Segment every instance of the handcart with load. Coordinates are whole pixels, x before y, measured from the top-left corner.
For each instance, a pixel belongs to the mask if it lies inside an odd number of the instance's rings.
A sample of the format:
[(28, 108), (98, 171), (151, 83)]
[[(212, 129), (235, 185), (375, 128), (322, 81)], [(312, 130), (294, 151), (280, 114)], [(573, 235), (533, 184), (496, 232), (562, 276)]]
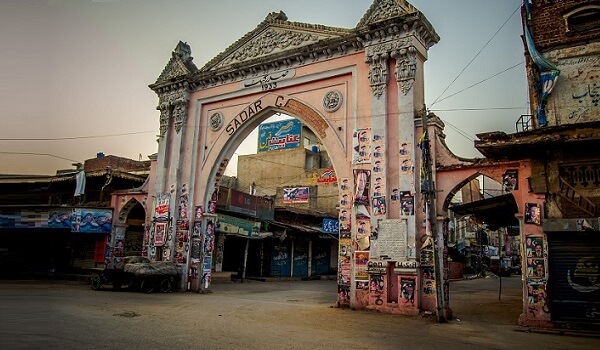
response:
[(150, 293), (154, 291), (169, 292), (173, 290), (179, 279), (179, 270), (175, 263), (159, 261), (155, 262), (150, 261), (148, 258), (139, 256), (123, 257), (123, 262), (115, 268), (106, 268), (101, 272), (92, 276), (90, 282), (92, 289), (97, 290), (102, 288), (106, 285), (111, 285), (115, 289), (119, 289), (123, 286), (127, 286), (131, 289), (136, 289), (146, 293)]

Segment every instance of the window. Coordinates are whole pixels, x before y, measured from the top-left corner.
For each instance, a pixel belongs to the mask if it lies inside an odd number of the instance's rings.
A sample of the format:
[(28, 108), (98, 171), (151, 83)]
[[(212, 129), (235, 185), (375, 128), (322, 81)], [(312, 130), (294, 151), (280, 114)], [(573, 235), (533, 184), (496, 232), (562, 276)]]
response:
[(573, 10), (564, 15), (565, 20), (566, 22), (567, 32), (585, 32), (593, 30), (597, 30), (600, 26), (600, 5), (589, 5), (580, 7)]

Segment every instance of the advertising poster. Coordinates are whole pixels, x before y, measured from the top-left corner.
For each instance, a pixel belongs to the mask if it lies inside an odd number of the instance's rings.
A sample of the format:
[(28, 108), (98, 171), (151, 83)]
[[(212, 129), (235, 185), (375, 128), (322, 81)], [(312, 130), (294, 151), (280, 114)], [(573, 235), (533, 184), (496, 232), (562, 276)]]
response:
[(301, 144), (301, 134), (302, 126), (300, 121), (296, 119), (290, 119), (286, 120), (269, 123), (260, 124), (258, 134), (258, 152), (263, 152), (276, 150), (298, 148)]
[(353, 147), (352, 162), (353, 164), (368, 163), (371, 161), (371, 142), (370, 140), (371, 136), (371, 132), (370, 128), (365, 128), (363, 129), (356, 129), (353, 135)]
[(338, 301), (340, 305), (349, 305), (350, 303), (350, 286), (340, 285), (338, 285)]
[(283, 204), (305, 203), (309, 203), (309, 187), (297, 187), (293, 188), (283, 188)]
[(338, 283), (339, 285), (350, 286), (350, 273), (351, 269), (350, 267), (350, 263), (340, 263)]
[(169, 212), (170, 197), (170, 193), (164, 193), (160, 194), (156, 194), (155, 220), (158, 221), (164, 221), (168, 220)]
[[(184, 193), (180, 195), (179, 199), (178, 214), (178, 218), (181, 220), (186, 220), (188, 217), (188, 208), (189, 198), (187, 193)], [(182, 187), (182, 191), (186, 191), (185, 183)]]
[(373, 163), (373, 172), (374, 176), (383, 176), (383, 174), (385, 167), (385, 163), (384, 159), (375, 159)]
[(545, 262), (543, 258), (527, 258), (527, 264), (526, 275), (529, 279), (529, 277), (534, 278), (545, 278)]
[(342, 208), (339, 213), (339, 226), (340, 238), (350, 238), (351, 226), (351, 214), (349, 209)]
[(59, 209), (61, 208), (56, 208), (56, 210), (50, 210), (48, 217), (48, 228), (64, 228), (71, 229), (72, 227), (71, 218), (71, 214), (69, 210)]
[(412, 161), (410, 157), (406, 157), (404, 158), (400, 158), (400, 168), (401, 174), (407, 175), (411, 175), (413, 172), (413, 166)]
[(112, 209), (77, 208), (73, 208), (71, 216), (71, 232), (90, 233), (103, 233), (107, 234), (112, 232)]
[(160, 223), (156, 223), (155, 228), (155, 236), (154, 234), (155, 240), (154, 245), (157, 246), (163, 246), (165, 243), (167, 228), (167, 223), (165, 222), (158, 222)]
[(381, 175), (374, 175), (373, 178), (374, 178), (372, 186), (372, 193), (373, 197), (380, 197), (385, 195), (386, 193), (386, 188), (385, 183), (383, 180), (383, 176)]
[(200, 237), (193, 237), (191, 241), (191, 253), (190, 258), (193, 259), (200, 259), (201, 255), (201, 250), (202, 242)]
[(355, 195), (354, 198), (354, 204), (360, 204), (369, 205), (369, 197), (370, 179), (371, 175), (370, 171), (366, 170), (358, 169), (360, 170), (354, 170), (355, 185), (354, 190)]
[(526, 257), (529, 258), (543, 258), (545, 254), (543, 236), (528, 236), (525, 241)]
[(524, 220), (526, 224), (531, 224), (540, 225), (541, 223), (541, 209), (539, 204), (533, 203), (526, 203), (525, 206), (525, 220)]
[(414, 215), (414, 196), (408, 191), (402, 191), (400, 194), (401, 210), (401, 214), (404, 215), (409, 216)]
[(378, 215), (382, 216), (386, 214), (387, 212), (386, 205), (386, 201), (385, 197), (374, 197), (373, 200), (373, 215), (378, 216)]
[(355, 251), (355, 280), (368, 280), (368, 275), (367, 270), (369, 259), (369, 251)]
[(545, 306), (546, 302), (546, 287), (545, 280), (537, 280), (533, 279), (528, 281), (527, 287), (528, 291), (528, 304), (532, 305), (541, 306)]
[(370, 276), (369, 289), (372, 296), (380, 296), (383, 294), (384, 290), (384, 285), (383, 276), (381, 275), (372, 275)]
[(405, 303), (409, 302), (414, 304), (414, 294), (416, 283), (416, 282), (415, 278), (401, 277), (400, 282), (400, 296), (401, 300)]
[(502, 179), (503, 191), (508, 193), (518, 189), (518, 170), (508, 170), (503, 174)]
[(195, 209), (194, 219), (198, 221), (203, 219), (204, 211), (203, 206), (197, 206)]
[(352, 249), (351, 245), (353, 241), (349, 238), (340, 238), (339, 243), (339, 262), (342, 263), (349, 263), (351, 255)]
[(385, 154), (385, 145), (377, 142), (376, 144), (374, 141), (373, 148), (373, 159), (377, 160), (379, 159), (383, 159)]
[(352, 204), (351, 198), (352, 196), (353, 187), (352, 182), (349, 178), (342, 178), (340, 182), (340, 199), (339, 203), (341, 208), (345, 208), (347, 209), (351, 208)]
[(393, 188), (390, 196), (390, 200), (393, 202), (398, 202), (400, 198), (400, 192), (398, 188)]

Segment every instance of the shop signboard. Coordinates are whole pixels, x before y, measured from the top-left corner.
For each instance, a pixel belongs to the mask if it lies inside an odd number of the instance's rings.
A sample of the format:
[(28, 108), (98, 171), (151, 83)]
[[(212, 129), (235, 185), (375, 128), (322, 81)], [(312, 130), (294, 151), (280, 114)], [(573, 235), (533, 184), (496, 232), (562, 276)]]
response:
[(283, 188), (283, 204), (309, 203), (309, 187), (296, 187), (292, 188)]
[(257, 197), (238, 191), (231, 189), (229, 192), (229, 204), (228, 208), (230, 211), (244, 214), (252, 216), (256, 216), (257, 212)]
[(88, 233), (99, 233), (110, 234), (112, 231), (112, 209), (106, 208), (73, 208), (71, 216), (71, 232)]
[(217, 231), (223, 233), (228, 233), (246, 237), (255, 237), (259, 236), (260, 228), (260, 222), (247, 220), (231, 216), (220, 214), (218, 214), (217, 221)]
[(326, 218), (324, 218), (322, 224), (322, 233), (338, 234), (339, 230), (338, 220)]
[(263, 152), (275, 150), (298, 148), (301, 144), (301, 134), (302, 124), (296, 119), (288, 119), (288, 120), (266, 123), (259, 125), (258, 140), (258, 152)]

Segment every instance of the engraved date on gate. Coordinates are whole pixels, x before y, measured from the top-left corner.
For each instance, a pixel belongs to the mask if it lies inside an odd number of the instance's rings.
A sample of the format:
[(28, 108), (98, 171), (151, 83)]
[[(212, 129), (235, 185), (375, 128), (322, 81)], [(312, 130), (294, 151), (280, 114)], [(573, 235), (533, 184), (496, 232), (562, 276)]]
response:
[(261, 83), (262, 91), (267, 91), (272, 90), (277, 88), (277, 83), (275, 82), (272, 82), (268, 83)]

